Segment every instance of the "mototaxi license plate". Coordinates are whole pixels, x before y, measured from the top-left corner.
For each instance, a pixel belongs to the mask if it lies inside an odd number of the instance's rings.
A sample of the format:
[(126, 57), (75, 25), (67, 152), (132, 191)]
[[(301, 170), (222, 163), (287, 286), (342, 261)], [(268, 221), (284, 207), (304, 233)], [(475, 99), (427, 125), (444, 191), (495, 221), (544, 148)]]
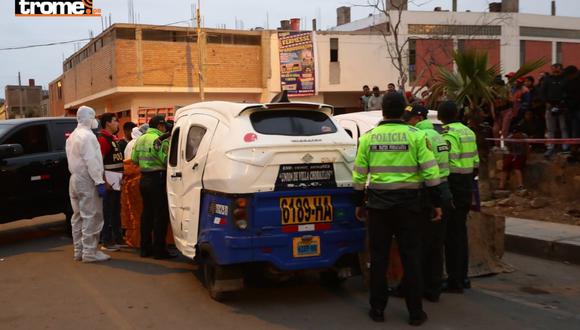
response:
[(309, 236), (307, 237), (297, 237), (293, 238), (293, 258), (311, 257), (320, 256), (320, 236)]
[(333, 218), (333, 208), (331, 196), (306, 196), (304, 197), (284, 197), (280, 198), (281, 221), (282, 225), (296, 225), (314, 223), (332, 222)]

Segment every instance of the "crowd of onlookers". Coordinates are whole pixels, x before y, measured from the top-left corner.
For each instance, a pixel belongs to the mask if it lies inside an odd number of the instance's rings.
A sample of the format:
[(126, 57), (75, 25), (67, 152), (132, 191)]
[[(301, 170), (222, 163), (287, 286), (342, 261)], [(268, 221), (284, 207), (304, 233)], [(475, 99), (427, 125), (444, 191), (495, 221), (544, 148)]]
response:
[[(551, 72), (543, 72), (537, 80), (532, 76), (519, 77), (513, 72), (495, 77), (492, 87), (496, 95), (493, 105), (484, 104), (481, 108), (483, 117), (478, 124), (488, 128), (489, 136), (500, 140), (490, 142), (494, 149), (504, 152), (503, 173), (500, 177), (500, 188), (504, 188), (509, 173), (514, 171), (518, 187), (523, 187), (522, 174), (529, 152), (543, 152), (546, 159), (550, 159), (558, 152), (564, 155), (570, 163), (580, 160), (580, 151), (578, 145), (567, 143), (567, 140), (559, 141), (550, 140), (539, 143), (527, 144), (525, 139), (560, 139), (580, 138), (580, 72), (576, 66), (571, 65), (564, 68), (562, 64), (556, 63), (551, 66)], [(377, 85), (371, 89), (364, 85), (361, 99), (361, 109), (365, 111), (379, 110), (383, 95)], [(425, 106), (433, 105), (429, 90), (422, 90), (420, 97), (406, 91), (405, 96), (410, 103), (419, 103)], [(397, 92), (395, 84), (390, 83), (386, 92)], [(515, 142), (514, 139), (522, 139), (522, 142)]]
[[(543, 73), (537, 82), (531, 76), (516, 79), (509, 87), (508, 97), (497, 98), (494, 108), (494, 113), (489, 115), (492, 122), (494, 137), (500, 137), (507, 138), (512, 135), (517, 134), (524, 135), (528, 138), (538, 139), (571, 138), (580, 138), (580, 74), (575, 66), (569, 66), (564, 69), (561, 64), (553, 64), (550, 73)], [(533, 151), (545, 150), (545, 158), (551, 158), (558, 150), (565, 154), (570, 154), (573, 149), (570, 144), (562, 143), (557, 145), (553, 143), (547, 143), (543, 145), (534, 147)], [(505, 83), (502, 78), (498, 76), (495, 83), (502, 87)], [(509, 73), (506, 78), (511, 79), (515, 73)]]
[[(492, 129), (494, 138), (507, 138), (515, 133), (523, 133), (526, 137), (535, 139), (574, 138), (580, 138), (580, 73), (577, 67), (572, 65), (564, 68), (560, 63), (552, 64), (551, 71), (542, 73), (537, 81), (534, 77), (530, 76), (513, 79), (516, 73), (512, 72), (505, 75), (506, 80), (501, 76), (496, 76), (492, 87), (498, 95), (492, 107), (486, 105), (482, 106), (485, 121)], [(379, 110), (383, 94), (377, 85), (372, 90), (365, 84), (361, 98), (361, 109), (365, 111)], [(536, 151), (544, 149), (546, 158), (552, 157), (559, 149), (562, 153), (568, 154), (575, 150), (568, 144), (557, 145), (548, 143), (543, 146), (532, 148)], [(428, 90), (423, 90), (419, 98), (408, 91), (405, 95), (410, 103), (431, 104), (429, 98), (430, 94)], [(399, 92), (393, 83), (389, 83), (386, 93), (393, 92)]]
[[(519, 190), (524, 190), (523, 173), (530, 152), (544, 152), (544, 157), (549, 160), (559, 151), (570, 162), (575, 162), (579, 160), (577, 145), (569, 144), (567, 140), (554, 141), (553, 139), (561, 139), (580, 138), (580, 74), (576, 66), (569, 66), (565, 68), (557, 62), (551, 66), (551, 73), (543, 72), (537, 82), (532, 76), (514, 79), (515, 73), (511, 72), (505, 75), (509, 83), (507, 87), (502, 77), (496, 77), (494, 84), (498, 90), (506, 90), (508, 94), (504, 97), (498, 97), (491, 111), (487, 111), (487, 123), (491, 126), (494, 138), (509, 139), (504, 143), (496, 141), (494, 149), (503, 151), (503, 166), (498, 189), (502, 190), (506, 188), (507, 182), (512, 172)], [(549, 139), (548, 141), (529, 144), (527, 139)]]

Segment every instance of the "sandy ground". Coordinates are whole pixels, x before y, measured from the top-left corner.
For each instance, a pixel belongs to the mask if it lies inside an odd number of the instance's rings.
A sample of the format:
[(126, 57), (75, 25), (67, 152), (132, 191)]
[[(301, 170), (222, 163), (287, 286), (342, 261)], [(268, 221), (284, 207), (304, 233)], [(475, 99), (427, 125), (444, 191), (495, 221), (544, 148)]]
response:
[(580, 204), (577, 202), (568, 202), (552, 198), (542, 196), (536, 192), (531, 191), (523, 193), (512, 193), (506, 197), (498, 198), (482, 203), (482, 211), (490, 214), (535, 220), (574, 225), (580, 225)]

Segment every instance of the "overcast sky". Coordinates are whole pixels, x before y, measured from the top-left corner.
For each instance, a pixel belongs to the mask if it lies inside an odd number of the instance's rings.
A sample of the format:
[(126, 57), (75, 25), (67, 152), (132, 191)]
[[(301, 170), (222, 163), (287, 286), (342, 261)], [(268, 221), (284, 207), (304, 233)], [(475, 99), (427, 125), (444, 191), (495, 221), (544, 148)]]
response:
[[(336, 24), (336, 8), (343, 5), (364, 4), (367, 0), (202, 0), (202, 9), (206, 27), (216, 27), (224, 25), (228, 28), (236, 28), (236, 20), (243, 22), (243, 27), (247, 29), (254, 27), (265, 27), (269, 21), (269, 28), (277, 28), (281, 19), (295, 17), (306, 18), (308, 30), (312, 18), (319, 18), (319, 28), (325, 29)], [(74, 40), (88, 38), (90, 29), (96, 35), (101, 32), (101, 19), (97, 17), (83, 18), (59, 17), (14, 17), (14, 0), (0, 0), (0, 48)], [(0, 50), (0, 98), (4, 98), (4, 86), (10, 84), (18, 84), (18, 72), (21, 72), (23, 84), (27, 84), (29, 78), (33, 78), (47, 90), (49, 83), (61, 74), (63, 58), (70, 56), (75, 50), (74, 43), (56, 46), (15, 50)], [(153, 24), (165, 24), (190, 19), (192, 0), (134, 0), (135, 13), (138, 13), (140, 23)], [(105, 16), (111, 15), (113, 23), (128, 22), (128, 0), (94, 0), (94, 8), (100, 8)], [(550, 0), (520, 0), (520, 12), (550, 14)], [(579, 0), (558, 0), (558, 15), (580, 16)], [(422, 6), (410, 5), (411, 10), (431, 10), (438, 5), (449, 10), (452, 0), (414, 0)], [(488, 5), (489, 0), (459, 0), (459, 10), (483, 11)], [(353, 20), (367, 16), (371, 11), (367, 8), (354, 8), (352, 14)]]

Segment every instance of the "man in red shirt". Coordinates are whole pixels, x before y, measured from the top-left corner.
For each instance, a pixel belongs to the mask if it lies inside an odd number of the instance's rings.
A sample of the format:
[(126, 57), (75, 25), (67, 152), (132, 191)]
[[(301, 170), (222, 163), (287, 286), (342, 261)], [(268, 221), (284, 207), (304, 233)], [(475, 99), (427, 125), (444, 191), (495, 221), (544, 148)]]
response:
[(103, 201), (103, 206), (104, 226), (101, 235), (101, 240), (103, 245), (100, 249), (113, 252), (120, 249), (120, 244), (124, 244), (121, 228), (120, 215), (120, 184), (123, 172), (123, 161), (124, 157), (119, 146), (118, 139), (115, 134), (119, 132), (119, 123), (115, 114), (111, 113), (106, 113), (101, 116), (100, 121), (102, 129), (98, 136), (98, 141), (100, 145), (104, 165), (106, 186), (108, 191)]

